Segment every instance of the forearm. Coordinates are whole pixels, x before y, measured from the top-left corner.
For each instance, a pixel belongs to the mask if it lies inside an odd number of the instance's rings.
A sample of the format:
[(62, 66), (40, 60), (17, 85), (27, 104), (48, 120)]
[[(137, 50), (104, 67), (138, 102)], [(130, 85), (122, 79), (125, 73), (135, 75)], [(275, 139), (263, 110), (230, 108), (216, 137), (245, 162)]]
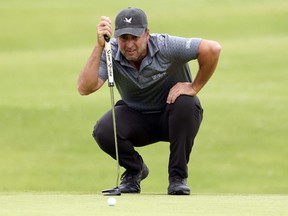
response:
[(220, 44), (214, 41), (209, 41), (205, 40), (201, 42), (199, 49), (198, 61), (199, 65), (199, 69), (193, 81), (192, 86), (192, 87), (197, 94), (204, 86), (208, 81), (213, 74), (216, 68), (220, 54), (221, 50), (221, 48)]
[(86, 64), (81, 72), (79, 76), (78, 83), (78, 92), (82, 95), (87, 95), (93, 92), (94, 92), (101, 87), (102, 83), (99, 82), (99, 69), (101, 56), (104, 48), (100, 46), (97, 45), (94, 49)]

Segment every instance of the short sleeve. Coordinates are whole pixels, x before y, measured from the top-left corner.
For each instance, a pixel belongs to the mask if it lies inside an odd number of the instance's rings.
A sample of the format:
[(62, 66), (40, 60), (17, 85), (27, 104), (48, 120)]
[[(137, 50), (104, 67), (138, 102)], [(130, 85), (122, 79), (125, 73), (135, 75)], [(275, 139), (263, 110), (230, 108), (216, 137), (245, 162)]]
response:
[(101, 80), (106, 81), (108, 79), (107, 68), (105, 54), (106, 56), (105, 50), (102, 54), (100, 63), (99, 72), (99, 77)]
[(158, 42), (161, 53), (168, 59), (171, 61), (183, 62), (187, 62), (191, 60), (196, 59), (198, 56), (198, 51), (200, 43), (202, 39), (200, 38), (185, 38), (167, 35), (168, 34), (162, 34), (158, 36)]

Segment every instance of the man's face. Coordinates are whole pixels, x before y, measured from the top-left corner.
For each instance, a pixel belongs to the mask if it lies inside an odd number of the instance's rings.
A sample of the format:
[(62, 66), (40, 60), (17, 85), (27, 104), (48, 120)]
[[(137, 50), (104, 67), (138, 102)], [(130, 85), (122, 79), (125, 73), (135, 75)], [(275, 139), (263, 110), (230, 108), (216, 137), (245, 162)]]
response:
[(128, 61), (135, 62), (140, 62), (143, 60), (147, 53), (147, 47), (149, 36), (149, 31), (147, 30), (139, 37), (133, 35), (127, 34), (122, 35), (117, 38), (117, 41), (120, 48), (121, 53), (123, 54)]

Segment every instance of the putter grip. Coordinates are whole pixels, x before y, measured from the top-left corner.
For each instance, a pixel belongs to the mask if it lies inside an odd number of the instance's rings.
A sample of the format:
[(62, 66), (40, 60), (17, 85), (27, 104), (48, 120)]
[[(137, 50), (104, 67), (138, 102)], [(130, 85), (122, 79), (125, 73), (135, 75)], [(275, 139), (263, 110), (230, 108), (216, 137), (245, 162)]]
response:
[(104, 38), (106, 42), (109, 42), (110, 38), (106, 35), (104, 35)]
[(105, 43), (106, 59), (107, 68), (108, 78), (108, 85), (109, 87), (113, 87), (114, 85), (114, 76), (113, 72), (112, 55), (111, 45), (109, 41), (110, 41), (109, 37), (106, 35), (104, 35), (105, 41), (106, 41)]

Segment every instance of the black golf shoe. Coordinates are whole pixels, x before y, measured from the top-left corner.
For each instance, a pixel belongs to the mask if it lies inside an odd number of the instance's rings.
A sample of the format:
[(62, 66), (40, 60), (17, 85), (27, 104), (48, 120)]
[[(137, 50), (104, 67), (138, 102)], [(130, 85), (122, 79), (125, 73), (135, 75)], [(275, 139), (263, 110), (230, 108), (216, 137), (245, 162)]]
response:
[(169, 179), (169, 184), (168, 191), (168, 195), (190, 195), (190, 189), (187, 184), (187, 180), (182, 178), (179, 176), (174, 176), (170, 178)]
[(122, 175), (121, 178), (121, 182), (119, 186), (119, 191), (120, 189), (121, 193), (140, 193), (141, 191), (140, 182), (148, 176), (149, 172), (149, 171), (146, 165), (143, 162), (142, 170), (139, 172), (135, 174), (136, 173), (132, 173), (126, 170)]

